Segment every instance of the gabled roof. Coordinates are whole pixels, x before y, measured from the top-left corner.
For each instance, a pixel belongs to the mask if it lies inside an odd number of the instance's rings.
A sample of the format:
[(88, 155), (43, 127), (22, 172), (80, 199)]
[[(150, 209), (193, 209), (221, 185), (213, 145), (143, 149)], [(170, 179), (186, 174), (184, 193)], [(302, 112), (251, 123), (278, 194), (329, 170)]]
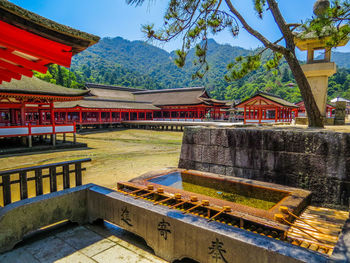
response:
[(202, 104), (209, 105), (215, 103), (221, 103), (226, 104), (226, 102), (224, 101), (215, 100), (211, 98), (206, 91), (204, 87), (193, 87), (189, 88), (170, 89), (160, 90), (152, 90), (132, 92), (135, 96), (135, 100), (140, 101), (148, 101), (157, 106), (185, 105), (197, 105)]
[(243, 101), (239, 104), (234, 107), (239, 108), (243, 108), (244, 106), (245, 105), (251, 101), (255, 99), (253, 98), (261, 97), (272, 102), (281, 106), (286, 107), (298, 108), (298, 106), (285, 100), (278, 96), (271, 94), (263, 92), (258, 92), (250, 98), (247, 99)]
[(139, 91), (141, 90), (139, 89), (138, 89), (126, 87), (107, 85), (96, 84), (90, 83), (86, 83), (86, 86), (90, 91), (89, 95), (98, 98), (110, 99), (127, 100), (133, 101), (136, 99), (135, 98), (132, 92)]
[[(298, 107), (302, 108), (306, 108), (305, 107), (304, 101), (300, 101), (296, 103), (295, 103)], [(329, 103), (327, 103), (326, 106), (328, 108), (335, 108), (335, 106)]]
[(337, 97), (331, 100), (332, 103), (336, 103), (338, 101), (344, 101), (348, 103), (350, 103), (350, 100), (340, 97)]
[(22, 8), (6, 0), (0, 0), (0, 20), (17, 27), (23, 29), (27, 31), (59, 43), (73, 47), (72, 48), (73, 54), (79, 53), (88, 47), (98, 42), (100, 38), (97, 36), (80, 31), (64, 25), (58, 23), (48, 19)]
[(13, 80), (10, 82), (3, 82), (0, 86), (0, 95), (4, 93), (22, 94), (45, 95), (57, 96), (74, 97), (80, 97), (88, 93), (88, 90), (76, 89), (68, 88), (58, 85), (44, 81), (35, 77), (30, 78), (25, 76), (22, 76), (21, 80)]
[(87, 98), (82, 99), (84, 100), (65, 102), (59, 102), (55, 103), (55, 108), (71, 108), (80, 107), (84, 108), (105, 109), (124, 109), (147, 110), (159, 110), (159, 108), (147, 102), (129, 101), (117, 100), (109, 99)]

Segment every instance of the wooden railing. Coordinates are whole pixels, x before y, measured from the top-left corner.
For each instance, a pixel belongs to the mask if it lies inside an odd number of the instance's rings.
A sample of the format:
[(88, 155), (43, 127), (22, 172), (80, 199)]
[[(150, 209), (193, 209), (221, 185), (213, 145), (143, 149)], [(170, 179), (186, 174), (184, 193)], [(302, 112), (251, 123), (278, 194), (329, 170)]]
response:
[[(44, 194), (44, 179), (47, 178), (49, 185), (46, 190), (50, 192), (57, 192), (58, 188), (62, 188), (64, 189), (71, 188), (71, 181), (75, 181), (75, 186), (82, 185), (82, 171), (86, 171), (86, 168), (82, 168), (82, 163), (92, 161), (88, 158), (86, 159), (82, 159), (57, 163), (29, 167), (11, 170), (0, 171), (0, 179), (2, 179), (0, 183), (0, 192), (2, 189), (3, 203), (4, 206), (12, 203), (13, 196), (15, 195), (14, 199), (21, 200), (28, 198), (28, 184), (30, 181), (34, 181), (35, 187), (34, 196), (38, 196)], [(62, 184), (58, 185), (58, 180), (59, 176), (62, 176)], [(19, 191), (12, 191), (16, 186), (19, 187)], [(70, 177), (74, 173), (74, 178)]]

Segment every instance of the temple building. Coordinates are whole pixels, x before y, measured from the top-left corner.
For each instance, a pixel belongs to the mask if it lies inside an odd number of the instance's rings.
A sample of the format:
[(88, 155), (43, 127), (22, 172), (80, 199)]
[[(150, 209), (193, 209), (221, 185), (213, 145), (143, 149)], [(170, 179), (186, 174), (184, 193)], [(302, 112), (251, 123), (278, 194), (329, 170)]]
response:
[[(304, 101), (301, 101), (295, 104), (300, 108), (298, 108), (296, 117), (307, 117), (307, 115), (305, 107)], [(335, 114), (334, 112), (335, 112), (336, 107), (328, 103), (326, 103), (326, 115), (324, 115), (328, 118), (333, 118)]]
[(75, 132), (75, 125), (64, 127), (56, 126), (53, 110), (53, 103), (57, 101), (67, 101), (81, 98), (86, 92), (68, 89), (61, 87), (32, 78), (35, 71), (45, 74), (49, 65), (54, 64), (70, 68), (72, 56), (84, 50), (99, 41), (99, 37), (62, 25), (24, 9), (5, 0), (0, 0), (0, 137), (22, 136), (28, 138), (28, 144), (31, 145), (31, 136), (48, 134), (54, 137), (57, 132)]
[(224, 120), (227, 116), (227, 110), (230, 104), (229, 102), (212, 99), (203, 87), (160, 90), (145, 90), (116, 86), (86, 83), (86, 87), (89, 91), (82, 100), (72, 101), (56, 102), (54, 105), (57, 118), (57, 123), (70, 123), (74, 122), (79, 125), (84, 126), (92, 125), (117, 124), (126, 121), (150, 120), (159, 121), (201, 121), (205, 119), (216, 120)]
[(127, 88), (125, 87), (92, 84), (87, 83), (86, 86), (88, 94), (83, 98), (77, 101), (73, 101), (55, 102), (55, 111), (57, 115), (57, 123), (75, 123), (81, 126), (111, 124), (118, 124), (125, 120), (153, 120), (153, 112), (160, 109), (149, 102), (137, 101), (132, 93), (140, 89)]
[(236, 105), (235, 108), (243, 112), (244, 116), (244, 124), (249, 123), (272, 123), (287, 122), (291, 122), (295, 116), (298, 108), (298, 106), (283, 99), (278, 96), (262, 92), (260, 92)]
[(232, 102), (212, 99), (204, 87), (195, 87), (191, 88), (172, 89), (160, 90), (139, 91), (132, 93), (135, 95), (135, 99), (139, 101), (148, 101), (161, 109), (154, 112), (154, 120), (180, 120), (184, 121), (187, 120), (200, 121), (204, 119), (217, 120), (223, 120), (228, 118), (228, 110)]

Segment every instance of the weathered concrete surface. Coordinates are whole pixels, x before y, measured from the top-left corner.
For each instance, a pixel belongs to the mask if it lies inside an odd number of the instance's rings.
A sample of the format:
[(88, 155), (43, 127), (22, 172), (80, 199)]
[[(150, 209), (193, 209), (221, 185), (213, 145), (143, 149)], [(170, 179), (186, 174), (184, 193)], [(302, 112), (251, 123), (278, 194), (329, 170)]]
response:
[(0, 262), (5, 263), (46, 263), (50, 262), (61, 263), (113, 263), (117, 262), (130, 263), (165, 263), (167, 262), (154, 255), (141, 239), (131, 233), (110, 224), (106, 223), (100, 225), (93, 225), (77, 226), (71, 225), (63, 226), (53, 231), (51, 235), (47, 236), (47, 232), (29, 239), (24, 242), (18, 247), (11, 251), (0, 255)]
[[(216, 222), (209, 222), (204, 218), (182, 213), (161, 205), (155, 206), (150, 202), (133, 198), (103, 187), (92, 185), (87, 185), (82, 187), (64, 190), (59, 192), (29, 199), (12, 204), (0, 211), (0, 253), (9, 249), (23, 238), (24, 234), (64, 219), (84, 223), (88, 220), (92, 222), (98, 219), (102, 219), (117, 225), (143, 238), (154, 251), (156, 255), (168, 261), (173, 262), (178, 259), (189, 258), (202, 263), (227, 262), (272, 263), (276, 262), (293, 263), (300, 262), (319, 263), (326, 262), (329, 258), (325, 255), (248, 231)], [(72, 233), (61, 234), (59, 239), (52, 237), (47, 240), (61, 253), (65, 254), (73, 253), (71, 258), (64, 262), (77, 262), (86, 256), (93, 255), (106, 248), (109, 253), (92, 259), (99, 262), (117, 262), (118, 248), (109, 249), (110, 241), (93, 247), (85, 248), (89, 242), (96, 241), (94, 235), (81, 233), (82, 238), (74, 238)], [(40, 246), (35, 251), (43, 258), (56, 256)], [(75, 255), (70, 247), (66, 243), (80, 250), (84, 255)], [(27, 256), (21, 253), (22, 258)], [(42, 251), (45, 255), (40, 254)]]
[(11, 250), (18, 242), (22, 240), (23, 236), (42, 227), (68, 219), (73, 222), (76, 222), (81, 224), (87, 222), (87, 207), (86, 190), (92, 185), (85, 185), (69, 189), (28, 199), (13, 203), (0, 209), (0, 253), (6, 251)]
[(155, 254), (173, 263), (176, 259), (189, 258), (202, 263), (227, 262), (244, 262), (265, 263), (282, 262), (286, 263), (293, 262), (327, 262), (327, 256), (283, 242), (237, 228), (227, 226), (217, 222), (208, 223), (206, 219), (182, 213), (176, 210), (171, 210), (167, 207), (159, 205), (155, 207), (152, 203), (130, 197), (103, 187), (94, 186), (88, 192), (88, 201), (90, 221), (98, 219), (104, 219), (117, 225), (144, 238), (148, 245), (154, 250)]
[(179, 168), (198, 170), (233, 176), (270, 182), (306, 189), (313, 191), (313, 204), (348, 207), (350, 191), (350, 134), (319, 130), (290, 129), (284, 128), (277, 129), (251, 128), (222, 129), (216, 128), (204, 128), (194, 127), (185, 129), (179, 164)]
[(343, 228), (336, 246), (333, 252), (331, 259), (336, 262), (350, 262), (350, 219), (348, 219)]

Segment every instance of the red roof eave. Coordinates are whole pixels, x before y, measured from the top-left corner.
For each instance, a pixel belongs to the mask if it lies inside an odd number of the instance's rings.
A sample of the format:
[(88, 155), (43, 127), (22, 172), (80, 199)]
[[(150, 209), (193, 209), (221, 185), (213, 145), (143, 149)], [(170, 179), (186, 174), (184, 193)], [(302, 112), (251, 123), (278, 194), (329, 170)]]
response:
[(66, 67), (70, 67), (72, 55), (72, 47), (56, 42), (11, 25), (3, 21), (0, 21), (0, 83), (3, 81), (11, 81), (11, 79), (20, 79), (22, 74), (32, 78), (32, 69), (42, 73), (46, 73), (47, 69), (46, 65), (54, 63)]

